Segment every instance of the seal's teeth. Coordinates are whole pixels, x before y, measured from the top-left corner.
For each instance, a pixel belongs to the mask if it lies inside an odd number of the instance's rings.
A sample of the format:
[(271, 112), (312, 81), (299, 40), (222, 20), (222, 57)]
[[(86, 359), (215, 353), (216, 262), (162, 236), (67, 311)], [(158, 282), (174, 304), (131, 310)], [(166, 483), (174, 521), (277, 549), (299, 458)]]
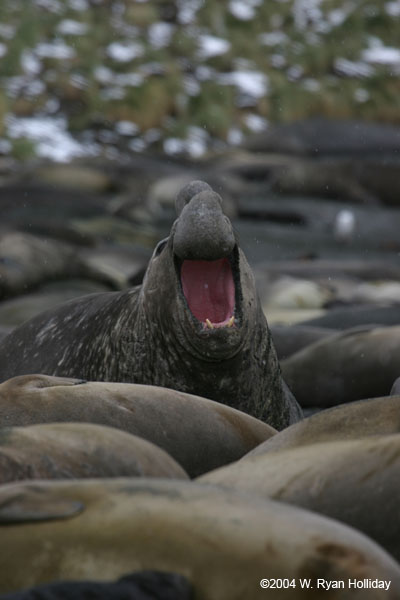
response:
[(214, 325), (212, 324), (208, 318), (206, 318), (205, 322), (208, 328), (210, 329), (214, 329)]
[(227, 325), (227, 327), (232, 327), (234, 323), (234, 316), (232, 316), (228, 322)]

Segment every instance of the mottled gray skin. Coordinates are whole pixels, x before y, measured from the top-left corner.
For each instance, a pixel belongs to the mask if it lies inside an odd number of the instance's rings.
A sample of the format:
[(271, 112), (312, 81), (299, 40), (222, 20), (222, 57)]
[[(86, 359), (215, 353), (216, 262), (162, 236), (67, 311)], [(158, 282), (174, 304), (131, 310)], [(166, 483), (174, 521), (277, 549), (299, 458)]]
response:
[[(33, 373), (84, 378), (90, 380), (138, 383), (167, 387), (213, 399), (248, 413), (280, 429), (302, 418), (301, 410), (283, 380), (270, 333), (257, 296), (253, 274), (237, 243), (230, 221), (222, 212), (221, 199), (205, 182), (192, 182), (181, 191), (176, 201), (180, 215), (173, 225), (168, 239), (159, 243), (152, 256), (142, 286), (125, 291), (95, 294), (76, 299), (39, 315), (13, 331), (0, 345), (0, 381), (21, 374)], [(230, 256), (236, 289), (235, 326), (207, 329), (191, 312), (182, 291), (179, 273), (179, 260), (213, 260)]]

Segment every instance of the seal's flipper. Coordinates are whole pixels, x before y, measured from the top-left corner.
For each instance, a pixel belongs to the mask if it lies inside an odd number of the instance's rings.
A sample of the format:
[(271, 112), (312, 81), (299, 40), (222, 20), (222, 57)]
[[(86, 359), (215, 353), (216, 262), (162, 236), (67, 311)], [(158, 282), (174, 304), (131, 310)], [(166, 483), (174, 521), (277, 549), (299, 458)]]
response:
[(52, 520), (67, 519), (75, 516), (81, 513), (85, 508), (84, 504), (80, 501), (66, 498), (54, 498), (43, 492), (43, 487), (40, 489), (33, 485), (24, 489), (23, 493), (14, 491), (7, 486), (2, 489), (0, 493), (0, 525), (4, 525)]

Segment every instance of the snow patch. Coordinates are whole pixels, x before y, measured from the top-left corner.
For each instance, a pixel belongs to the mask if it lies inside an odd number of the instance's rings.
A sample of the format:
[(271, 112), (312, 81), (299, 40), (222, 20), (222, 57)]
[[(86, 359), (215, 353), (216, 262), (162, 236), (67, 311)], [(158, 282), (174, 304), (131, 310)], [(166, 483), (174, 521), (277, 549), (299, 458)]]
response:
[(245, 125), (246, 123), (247, 128), (253, 132), (260, 132), (266, 130), (268, 126), (268, 121), (264, 118), (259, 115), (253, 113), (249, 113), (244, 119)]
[(187, 154), (193, 158), (198, 158), (203, 155), (207, 150), (209, 135), (203, 128), (193, 126), (188, 128), (187, 137), (184, 139), (173, 137), (165, 139), (163, 145), (164, 152), (169, 155)]
[(239, 145), (243, 141), (243, 137), (244, 137), (242, 132), (239, 128), (235, 127), (233, 127), (228, 131), (227, 138), (227, 143), (230, 145)]
[(81, 12), (86, 10), (89, 8), (89, 4), (87, 0), (68, 0), (68, 4), (70, 9)]
[(150, 44), (155, 48), (160, 49), (168, 46), (171, 40), (175, 28), (172, 24), (164, 22), (157, 22), (149, 26), (148, 32), (148, 36)]
[(18, 118), (9, 114), (5, 121), (8, 134), (12, 139), (27, 138), (36, 143), (36, 151), (39, 156), (51, 159), (57, 162), (66, 162), (76, 157), (83, 156), (95, 156), (99, 154), (99, 147), (94, 144), (81, 144), (70, 135), (67, 131), (67, 120), (63, 117), (32, 117)]
[(199, 44), (198, 57), (202, 59), (207, 59), (211, 57), (225, 54), (229, 50), (231, 46), (230, 42), (224, 39), (215, 36), (204, 34), (199, 36)]
[(238, 19), (246, 21), (253, 19), (255, 15), (255, 11), (253, 6), (249, 3), (242, 0), (231, 0), (229, 3), (229, 9), (232, 15)]
[(255, 71), (243, 71), (234, 71), (230, 73), (224, 73), (218, 76), (218, 82), (225, 85), (233, 85), (237, 87), (239, 91), (253, 98), (260, 98), (266, 95), (268, 91), (269, 83), (268, 77), (263, 73)]
[(104, 66), (99, 66), (94, 69), (94, 76), (97, 81), (103, 85), (110, 84), (113, 82), (114, 74), (112, 70)]
[(323, 0), (295, 0), (293, 6), (293, 15), (296, 28), (300, 30), (305, 30), (310, 27), (310, 25), (320, 24), (324, 18), (320, 6)]
[(259, 40), (261, 44), (271, 47), (278, 45), (287, 43), (289, 41), (289, 37), (285, 33), (281, 31), (272, 31), (274, 32), (264, 33), (259, 35)]
[(33, 51), (25, 49), (22, 53), (20, 61), (22, 69), (26, 75), (36, 75), (41, 72), (42, 65), (41, 61), (40, 61)]
[(197, 158), (201, 156), (206, 152), (207, 148), (207, 144), (209, 137), (208, 133), (205, 129), (198, 127), (192, 126), (188, 128), (186, 144), (186, 149), (189, 155), (193, 158)]
[(113, 82), (114, 80), (115, 85), (123, 87), (136, 87), (142, 84), (145, 78), (139, 73), (131, 72), (132, 73), (115, 74)]
[(183, 139), (172, 137), (164, 139), (163, 148), (165, 153), (169, 155), (175, 155), (184, 153), (185, 149), (185, 143)]
[(185, 75), (183, 79), (183, 86), (186, 93), (190, 96), (196, 96), (200, 93), (201, 89), (201, 87), (199, 83), (196, 78), (190, 75)]
[(204, 0), (177, 0), (178, 13), (177, 18), (179, 23), (186, 25), (193, 22), (195, 19), (197, 11), (201, 8), (204, 3)]
[(35, 54), (41, 58), (50, 58), (60, 60), (73, 59), (76, 55), (75, 50), (69, 46), (62, 40), (56, 40), (52, 42), (43, 42), (38, 44), (35, 49)]
[(142, 45), (134, 42), (126, 41), (120, 41), (118, 42), (113, 42), (107, 47), (106, 51), (108, 56), (112, 59), (118, 62), (129, 62), (136, 58), (141, 57), (144, 53), (144, 49)]
[(88, 31), (88, 26), (84, 23), (79, 22), (71, 19), (65, 19), (60, 22), (57, 28), (58, 33), (65, 35), (70, 35), (77, 36), (86, 34)]
[(365, 61), (370, 63), (390, 66), (399, 65), (400, 63), (400, 49), (398, 48), (382, 46), (374, 47), (367, 49), (362, 52), (362, 57)]
[(343, 58), (337, 58), (334, 62), (334, 68), (336, 72), (340, 75), (349, 77), (353, 77), (366, 78), (372, 76), (375, 72), (374, 68), (364, 62), (360, 61), (351, 61), (347, 59)]
[(147, 146), (144, 140), (140, 138), (135, 138), (129, 142), (129, 149), (130, 149), (135, 152), (141, 152), (145, 150)]
[(362, 88), (358, 88), (354, 93), (354, 98), (357, 102), (362, 103), (367, 102), (370, 98), (370, 94), (367, 89)]
[(43, 8), (49, 11), (57, 14), (61, 14), (64, 12), (64, 8), (61, 3), (57, 0), (35, 0), (35, 3), (38, 7)]
[(318, 80), (311, 78), (305, 78), (301, 83), (302, 86), (306, 91), (315, 93), (320, 91), (321, 87), (321, 86)]
[(385, 5), (385, 12), (389, 15), (395, 17), (400, 17), (400, 1), (398, 0), (393, 0), (395, 1), (387, 2)]
[(120, 135), (127, 136), (131, 136), (136, 135), (139, 131), (139, 127), (134, 123), (130, 121), (120, 121), (115, 124), (115, 128), (116, 132)]

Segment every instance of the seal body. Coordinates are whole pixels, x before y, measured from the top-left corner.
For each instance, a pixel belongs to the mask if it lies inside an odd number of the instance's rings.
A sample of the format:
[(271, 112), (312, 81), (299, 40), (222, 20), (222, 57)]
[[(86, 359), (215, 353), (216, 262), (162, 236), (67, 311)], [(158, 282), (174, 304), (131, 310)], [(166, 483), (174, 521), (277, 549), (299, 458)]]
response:
[[(23, 430), (28, 437), (32, 426), (41, 427), (38, 448), (45, 448), (54, 465), (56, 455), (64, 460), (65, 446), (61, 435), (54, 435), (55, 424), (73, 426), (96, 424), (103, 432), (102, 436), (87, 431), (81, 436), (89, 441), (71, 443), (77, 464), (83, 468), (94, 461), (101, 470), (102, 477), (115, 475), (115, 470), (121, 458), (130, 465), (129, 475), (133, 475), (133, 458), (129, 448), (137, 438), (150, 442), (175, 459), (192, 478), (239, 459), (271, 437), (276, 435), (276, 430), (255, 418), (233, 408), (214, 401), (162, 387), (127, 383), (85, 382), (75, 379), (37, 375), (24, 375), (10, 379), (0, 385), (0, 425), (7, 425), (7, 430)], [(18, 460), (25, 478), (27, 466), (33, 458), (32, 451), (25, 443), (26, 452), (22, 452), (21, 436), (13, 446), (18, 452)], [(160, 464), (153, 452), (150, 462), (152, 475), (166, 476), (166, 469), (162, 472), (157, 468)], [(112, 432), (112, 456), (105, 450), (104, 429)], [(57, 443), (50, 447), (46, 442), (45, 427), (51, 427), (48, 437), (55, 438)], [(119, 431), (130, 433), (131, 442), (119, 441)], [(0, 484), (2, 480), (2, 437), (0, 428)], [(79, 454), (79, 448), (90, 455), (90, 460)], [(95, 460), (95, 453), (100, 449), (102, 457)], [(141, 472), (149, 477), (150, 473), (144, 469), (142, 464)], [(107, 466), (114, 471), (105, 470)]]
[(304, 348), (281, 362), (283, 373), (303, 407), (317, 407), (324, 408), (363, 399), (388, 395), (400, 369), (399, 353), (400, 349), (400, 325), (387, 327), (360, 326), (336, 333)]
[[(346, 525), (307, 510), (210, 484), (153, 478), (114, 478), (71, 481), (42, 481), (7, 484), (0, 487), (0, 530), (2, 543), (7, 550), (0, 553), (0, 593), (10, 592), (19, 588), (64, 580), (112, 580), (126, 573), (148, 569), (185, 575), (193, 587), (193, 597), (210, 600), (265, 600), (266, 594), (259, 581), (265, 578), (311, 579), (312, 593), (297, 594), (300, 587), (273, 590), (273, 600), (307, 599), (320, 600), (398, 600), (400, 593), (400, 567), (392, 557), (366, 536)], [(387, 590), (347, 588), (328, 590), (316, 587), (318, 577), (326, 580), (377, 579), (392, 582)]]
[(367, 535), (393, 555), (398, 562), (400, 555), (400, 521), (398, 507), (398, 480), (400, 472), (400, 434), (378, 435), (361, 438), (321, 442), (245, 457), (237, 462), (203, 475), (198, 481), (244, 491), (250, 495), (254, 495), (296, 505), (345, 523)]
[(204, 182), (192, 182), (178, 194), (177, 205), (180, 213), (171, 230), (170, 237), (158, 244), (151, 259), (142, 285), (126, 291), (95, 294), (76, 299), (41, 314), (22, 325), (5, 338), (0, 347), (0, 381), (21, 374), (36, 373), (104, 381), (141, 383), (171, 388), (216, 400), (253, 415), (280, 429), (301, 418), (301, 411), (283, 380), (269, 330), (257, 296), (253, 274), (237, 242), (229, 219), (222, 213), (221, 198)]
[(68, 479), (127, 476), (134, 477), (140, 476), (188, 479), (186, 473), (163, 449), (138, 436), (131, 435), (115, 428), (91, 423), (67, 423), (48, 423), (19, 427), (5, 427), (0, 429), (0, 484), (25, 479)]
[(395, 434), (400, 434), (400, 423), (398, 417), (400, 409), (400, 395), (392, 395), (387, 397), (373, 398), (356, 401), (326, 409), (304, 419), (258, 445), (246, 455), (246, 457), (255, 456), (266, 453), (293, 449), (319, 443), (354, 440), (374, 436), (389, 436)]

